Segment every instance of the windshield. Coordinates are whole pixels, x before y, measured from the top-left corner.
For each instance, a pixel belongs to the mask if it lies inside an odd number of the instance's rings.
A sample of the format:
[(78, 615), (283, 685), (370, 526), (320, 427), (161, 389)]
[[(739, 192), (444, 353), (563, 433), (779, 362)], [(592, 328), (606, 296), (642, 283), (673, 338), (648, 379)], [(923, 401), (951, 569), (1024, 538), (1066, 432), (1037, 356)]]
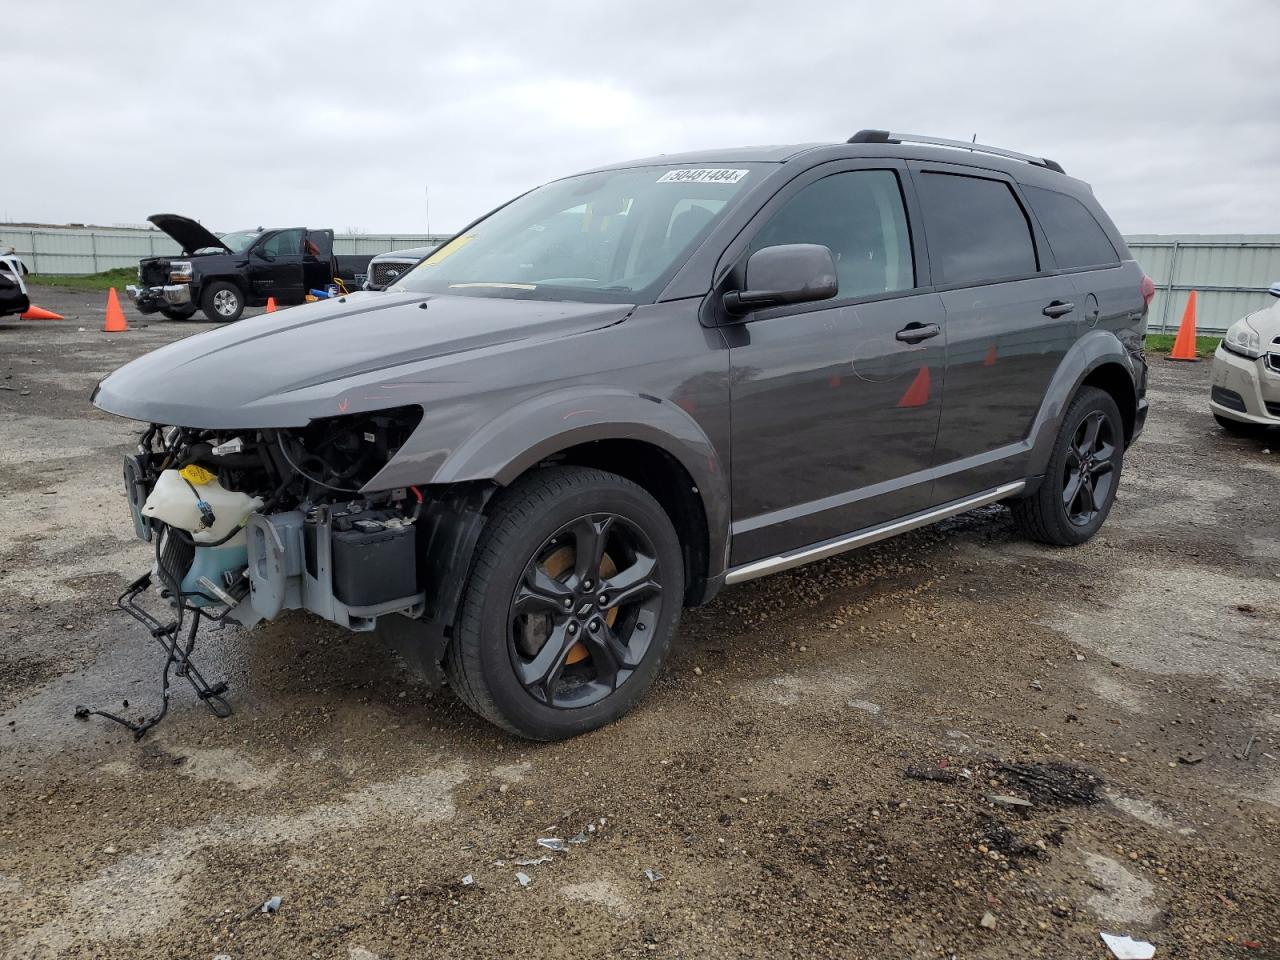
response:
[(759, 163), (736, 163), (731, 168), (658, 166), (596, 172), (553, 182), (520, 197), (444, 245), (398, 281), (390, 290), (531, 299), (626, 303), (652, 302), (686, 256), (754, 180), (760, 178)]
[(251, 231), (247, 230), (229, 233), (218, 237), (233, 253), (243, 252), (260, 235), (260, 231)]

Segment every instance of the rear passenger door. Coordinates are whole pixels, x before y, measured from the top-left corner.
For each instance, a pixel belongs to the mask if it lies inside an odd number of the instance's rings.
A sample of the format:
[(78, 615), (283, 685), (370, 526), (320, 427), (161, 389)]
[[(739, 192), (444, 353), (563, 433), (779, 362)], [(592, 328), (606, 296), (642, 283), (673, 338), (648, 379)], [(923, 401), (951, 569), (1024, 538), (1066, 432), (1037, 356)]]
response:
[(1053, 374), (1077, 335), (1076, 291), (1070, 277), (1057, 275), (1041, 234), (1011, 178), (999, 172), (943, 163), (913, 162), (909, 164), (920, 200), (934, 288), (940, 293), (946, 313), (946, 350), (944, 400), (936, 452), (935, 502), (944, 503), (1023, 477), (1031, 428)]
[(1022, 184), (1021, 189), (1052, 251), (1059, 272), (1071, 275), (1076, 292), (1078, 334), (1082, 334), (1093, 328), (1108, 329), (1117, 334), (1132, 326), (1135, 312), (1139, 312), (1142, 306), (1131, 275), (1122, 270), (1119, 253), (1095, 215), (1083, 201), (1067, 192), (1049, 187)]

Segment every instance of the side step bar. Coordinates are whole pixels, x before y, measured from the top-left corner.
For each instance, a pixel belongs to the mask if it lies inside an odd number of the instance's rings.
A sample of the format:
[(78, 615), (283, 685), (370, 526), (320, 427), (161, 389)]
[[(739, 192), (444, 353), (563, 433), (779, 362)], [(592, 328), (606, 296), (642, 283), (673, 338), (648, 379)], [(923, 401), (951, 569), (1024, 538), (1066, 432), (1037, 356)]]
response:
[(1021, 480), (917, 514), (815, 544), (732, 568), (726, 574), (725, 583), (730, 585), (794, 568), (877, 542), (1010, 497), (1022, 491), (1027, 483)]

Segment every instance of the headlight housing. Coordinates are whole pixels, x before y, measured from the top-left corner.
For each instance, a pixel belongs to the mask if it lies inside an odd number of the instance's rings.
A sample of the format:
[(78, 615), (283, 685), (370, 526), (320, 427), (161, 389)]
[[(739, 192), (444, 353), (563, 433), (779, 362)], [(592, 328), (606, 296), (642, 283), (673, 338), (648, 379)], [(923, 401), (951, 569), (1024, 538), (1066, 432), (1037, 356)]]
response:
[(192, 264), (188, 261), (171, 261), (169, 267), (169, 281), (172, 283), (187, 283), (191, 281), (193, 273)]
[(1260, 334), (1249, 325), (1246, 319), (1241, 318), (1229, 327), (1224, 340), (1224, 345), (1227, 349), (1252, 359), (1256, 359), (1262, 355)]

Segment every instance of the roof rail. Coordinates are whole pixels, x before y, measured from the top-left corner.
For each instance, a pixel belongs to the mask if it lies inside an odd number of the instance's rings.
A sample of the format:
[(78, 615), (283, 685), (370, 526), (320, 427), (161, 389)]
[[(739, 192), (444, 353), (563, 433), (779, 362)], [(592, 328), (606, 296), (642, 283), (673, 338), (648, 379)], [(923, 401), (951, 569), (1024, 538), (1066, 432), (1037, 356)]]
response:
[(999, 156), (1023, 161), (1065, 174), (1063, 167), (1057, 162), (1047, 158), (1033, 156), (1001, 148), (980, 144), (935, 137), (901, 133), (892, 133), (886, 130), (865, 129), (858, 131), (846, 143), (911, 143), (940, 146)]

